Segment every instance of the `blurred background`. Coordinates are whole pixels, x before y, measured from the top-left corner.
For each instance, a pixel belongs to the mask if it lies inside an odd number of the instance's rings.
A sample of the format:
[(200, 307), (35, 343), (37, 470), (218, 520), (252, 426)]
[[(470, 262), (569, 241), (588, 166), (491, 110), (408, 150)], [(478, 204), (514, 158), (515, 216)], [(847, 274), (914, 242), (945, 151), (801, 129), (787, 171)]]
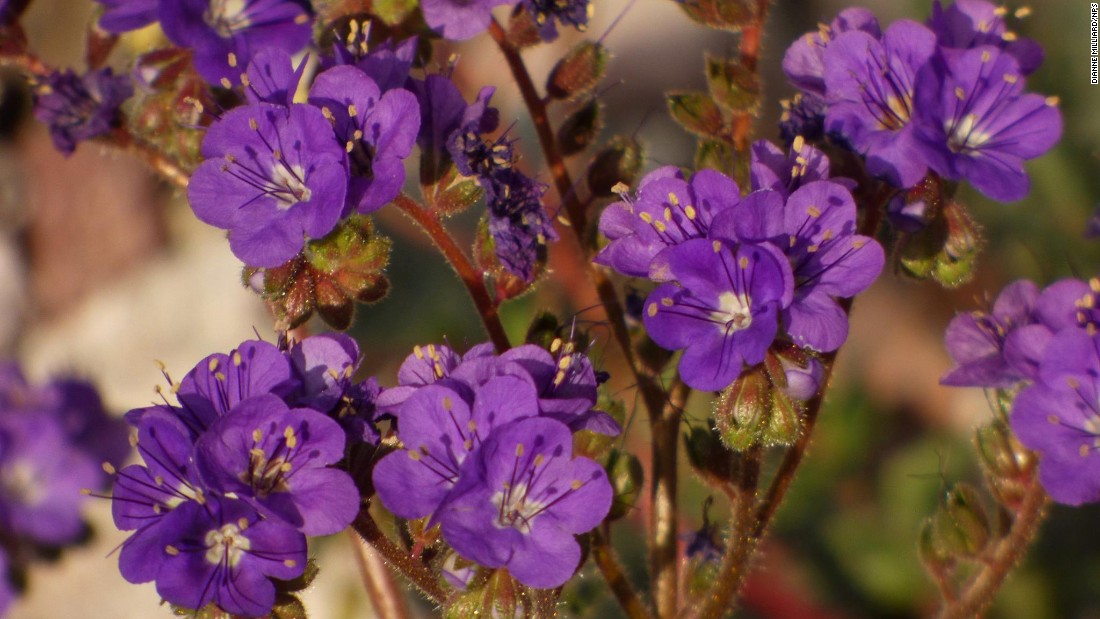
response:
[[(1016, 204), (998, 205), (965, 188), (960, 195), (984, 230), (985, 248), (972, 283), (952, 291), (888, 273), (854, 304), (853, 329), (809, 454), (746, 586), (743, 616), (766, 618), (924, 617), (936, 607), (936, 590), (919, 565), (915, 541), (921, 520), (933, 512), (951, 482), (981, 482), (970, 444), (973, 429), (992, 417), (982, 391), (940, 388), (937, 378), (951, 365), (942, 344), (943, 329), (955, 312), (976, 308), (1014, 278), (1027, 277), (1043, 285), (1069, 275), (1088, 277), (1097, 271), (1100, 247), (1082, 235), (1100, 195), (1100, 86), (1089, 85), (1088, 1), (1048, 0), (1034, 3), (1018, 31), (1043, 43), (1047, 62), (1030, 80), (1031, 91), (1060, 96), (1066, 131), (1060, 146), (1031, 164), (1032, 195)], [(54, 151), (44, 127), (32, 120), (30, 92), (15, 73), (0, 72), (0, 355), (19, 359), (35, 381), (62, 374), (88, 378), (99, 386), (109, 408), (118, 414), (151, 402), (160, 377), (155, 359), (179, 377), (207, 353), (228, 350), (255, 333), (271, 340), (271, 319), (260, 300), (240, 284), (240, 267), (219, 231), (196, 221), (180, 192), (160, 181), (138, 160), (85, 143), (68, 159)], [(617, 134), (635, 135), (647, 145), (646, 170), (665, 164), (690, 165), (695, 141), (667, 119), (662, 92), (672, 89), (704, 89), (702, 52), (733, 54), (737, 39), (696, 25), (668, 0), (598, 1), (587, 37), (602, 38), (614, 55), (601, 95), (607, 110), (603, 140)], [(360, 307), (352, 331), (365, 355), (362, 371), (393, 385), (397, 366), (413, 345), (447, 339), (459, 350), (482, 340), (484, 335), (459, 283), (412, 224), (384, 209), (379, 225), (395, 242), (390, 268), (391, 294), (376, 306)], [(1100, 618), (1100, 507), (1054, 507), (1031, 554), (1002, 591), (988, 616), (1009, 619)], [(151, 585), (129, 586), (118, 574), (112, 550), (125, 538), (111, 526), (109, 501), (91, 499), (86, 511), (96, 533), (89, 543), (31, 571), (28, 592), (10, 611), (12, 619), (169, 617)], [(848, 5), (840, 2), (783, 0), (773, 3), (764, 49), (765, 104), (756, 135), (775, 139), (779, 99), (793, 94), (778, 68), (788, 42)], [(471, 99), (479, 85), (496, 82), (503, 124), (512, 123), (528, 171), (542, 164), (533, 131), (524, 117), (501, 56), (487, 39), (456, 45), (458, 78)], [(313, 546), (323, 571), (304, 599), (316, 619), (370, 617), (347, 537), (337, 536)], [(32, 45), (49, 64), (82, 70), (83, 32), (93, 6), (86, 0), (35, 0), (23, 21)], [(552, 251), (553, 278), (502, 311), (515, 341), (537, 309), (551, 307), (586, 318), (594, 299), (576, 266), (562, 256), (571, 246)], [(647, 507), (642, 501), (634, 519), (617, 527), (616, 546), (639, 576), (646, 565), (638, 528)], [(867, 1), (884, 24), (902, 17), (923, 20), (930, 12), (929, 1)], [(706, 491), (692, 480), (682, 484), (683, 534), (699, 528)], [(558, 43), (526, 53), (537, 82), (579, 35), (566, 33)], [(566, 615), (602, 594), (598, 577), (588, 572), (571, 590)], [(616, 376), (616, 351), (599, 325), (592, 329), (594, 359)], [(644, 455), (647, 432), (641, 416), (630, 425), (627, 443)], [(696, 396), (686, 418), (690, 425), (706, 424), (706, 397)], [(476, 212), (451, 221), (460, 239), (471, 242)], [(614, 605), (598, 602), (586, 616), (615, 617)], [(155, 40), (146, 35), (125, 41), (137, 50)], [(569, 162), (578, 176), (587, 162), (580, 155)], [(611, 386), (626, 387), (620, 371)]]

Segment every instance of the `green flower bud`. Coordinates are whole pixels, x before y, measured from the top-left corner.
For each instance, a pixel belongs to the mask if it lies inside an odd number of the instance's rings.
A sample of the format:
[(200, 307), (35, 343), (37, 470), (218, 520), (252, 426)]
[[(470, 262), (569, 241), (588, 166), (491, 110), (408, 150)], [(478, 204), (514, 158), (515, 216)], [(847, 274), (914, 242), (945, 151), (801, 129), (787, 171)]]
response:
[(548, 78), (546, 89), (548, 96), (554, 99), (575, 100), (591, 91), (604, 76), (611, 53), (600, 43), (586, 40), (578, 44), (563, 58), (553, 68)]

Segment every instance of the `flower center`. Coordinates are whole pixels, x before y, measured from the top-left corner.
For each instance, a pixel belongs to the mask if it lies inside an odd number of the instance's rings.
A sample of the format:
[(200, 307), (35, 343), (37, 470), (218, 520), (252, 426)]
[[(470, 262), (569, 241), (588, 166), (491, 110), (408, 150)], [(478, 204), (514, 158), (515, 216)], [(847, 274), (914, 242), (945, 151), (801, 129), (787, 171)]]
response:
[(234, 32), (246, 28), (250, 25), (250, 20), (246, 10), (248, 0), (211, 0), (208, 8), (204, 13), (204, 21), (223, 38), (230, 38)]
[(978, 130), (978, 117), (972, 113), (965, 115), (952, 127), (950, 122), (944, 127), (949, 136), (948, 147), (955, 153), (978, 150), (990, 139), (991, 135)]
[(28, 506), (38, 505), (45, 497), (45, 484), (39, 480), (36, 467), (26, 460), (20, 459), (13, 462), (3, 467), (0, 477), (0, 494), (10, 499), (13, 503)]
[(250, 549), (250, 542), (248, 538), (243, 536), (241, 527), (231, 523), (223, 526), (219, 529), (209, 530), (204, 539), (207, 550), (204, 558), (210, 563), (216, 565), (226, 563), (231, 567), (235, 567), (239, 562), (243, 553)]
[(493, 505), (497, 508), (498, 517), (494, 522), (494, 526), (501, 529), (508, 528), (513, 528), (524, 534), (529, 534), (534, 519), (543, 509), (545, 505), (529, 496), (530, 488), (526, 482), (521, 482), (513, 486), (507, 483), (501, 490), (494, 494), (491, 500)]
[(309, 187), (304, 183), (305, 173), (300, 165), (289, 166), (284, 161), (277, 161), (272, 169), (272, 179), (275, 186), (270, 193), (276, 198), (278, 208), (285, 210), (301, 202), (308, 202), (311, 198), (312, 193)]
[(751, 302), (746, 293), (737, 293), (733, 291), (725, 291), (718, 297), (718, 308), (711, 313), (711, 317), (718, 325), (724, 334), (728, 335), (734, 332), (748, 328), (752, 325)]

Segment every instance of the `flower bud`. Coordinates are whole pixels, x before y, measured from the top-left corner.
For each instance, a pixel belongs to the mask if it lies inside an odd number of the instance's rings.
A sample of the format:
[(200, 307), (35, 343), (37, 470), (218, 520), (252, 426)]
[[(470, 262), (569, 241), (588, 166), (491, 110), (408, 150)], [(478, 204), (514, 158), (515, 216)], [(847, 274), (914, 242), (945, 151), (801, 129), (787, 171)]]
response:
[(971, 485), (964, 483), (957, 483), (947, 495), (945, 504), (938, 509), (931, 522), (931, 542), (938, 555), (956, 558), (975, 558), (983, 552), (990, 541), (991, 531), (989, 520), (981, 503), (978, 491)]
[(517, 4), (510, 16), (507, 26), (507, 39), (517, 50), (536, 45), (542, 42), (536, 22), (529, 11), (525, 9), (522, 4)]
[(553, 68), (548, 78), (546, 89), (548, 96), (553, 99), (575, 100), (591, 91), (598, 83), (603, 78), (610, 55), (608, 51), (601, 43), (587, 40), (578, 44), (563, 58)]
[(448, 619), (465, 619), (469, 617), (491, 617), (505, 619), (525, 617), (525, 608), (531, 608), (529, 592), (509, 575), (507, 570), (499, 569), (494, 571), (485, 579), (476, 577), (469, 583), (465, 592), (451, 598), (444, 608), (443, 616)]
[(601, 107), (597, 99), (593, 98), (590, 102), (574, 112), (566, 119), (558, 130), (557, 139), (559, 149), (564, 157), (581, 152), (589, 147), (596, 139), (602, 127)]
[(644, 151), (640, 144), (631, 137), (616, 136), (595, 157), (588, 169), (587, 180), (590, 189), (596, 197), (609, 197), (614, 195), (614, 188), (620, 184), (631, 186), (640, 171), (644, 160)]
[(356, 215), (344, 221), (326, 237), (308, 243), (303, 253), (282, 266), (260, 270), (246, 267), (244, 274), (246, 285), (263, 272), (263, 296), (276, 314), (280, 328), (289, 329), (300, 325), (316, 311), (329, 324), (338, 330), (349, 327), (353, 315), (355, 302), (372, 303), (384, 297), (388, 290), (388, 281), (382, 272), (389, 260), (390, 240), (375, 233), (370, 217)]
[(624, 517), (633, 510), (644, 483), (644, 473), (639, 458), (625, 451), (613, 450), (608, 459), (606, 466), (607, 473), (613, 489), (613, 500), (611, 508), (606, 520), (611, 521)]
[(428, 187), (422, 187), (422, 191), (430, 208), (442, 215), (447, 216), (463, 212), (483, 198), (485, 189), (474, 179), (460, 176), (454, 166), (450, 166), (439, 181)]
[(733, 451), (741, 451), (760, 442), (768, 421), (768, 409), (772, 406), (771, 387), (768, 377), (760, 367), (743, 374), (717, 398), (714, 408), (715, 425), (724, 445)]
[(785, 385), (779, 388), (791, 399), (800, 402), (808, 401), (819, 393), (824, 377), (824, 368), (818, 359), (802, 349), (792, 348), (775, 354), (781, 366), (784, 377)]
[(953, 200), (945, 202), (941, 212), (936, 213), (925, 228), (908, 236), (901, 241), (898, 254), (902, 268), (909, 274), (920, 279), (931, 279), (946, 287), (958, 287), (971, 279), (975, 262), (980, 252), (981, 241), (979, 227), (971, 218), (962, 204)]
[(802, 423), (799, 410), (791, 399), (782, 389), (773, 386), (771, 390), (771, 404), (767, 420), (760, 437), (761, 442), (770, 446), (786, 446), (794, 444), (800, 435), (802, 428)]
[(670, 91), (666, 95), (666, 101), (671, 118), (684, 129), (702, 138), (711, 138), (728, 132), (725, 127), (726, 123), (722, 110), (708, 94), (699, 92)]
[(744, 24), (753, 19), (756, 13), (753, 0), (692, 0), (677, 3), (690, 18), (699, 23), (711, 28), (736, 32), (740, 30)]
[(739, 113), (751, 113), (759, 108), (761, 92), (758, 73), (748, 69), (739, 59), (714, 56), (707, 54), (706, 59), (706, 76), (708, 89), (715, 102), (728, 111)]
[(989, 488), (998, 502), (1011, 510), (1019, 506), (1030, 485), (1030, 479), (1037, 462), (1035, 456), (1018, 442), (1008, 427), (1002, 421), (996, 421), (990, 425), (978, 429), (975, 434), (975, 443), (982, 467), (986, 474)]
[(694, 471), (709, 485), (721, 488), (728, 487), (734, 480), (736, 476), (736, 456), (724, 445), (716, 430), (696, 426), (684, 436), (685, 452)]

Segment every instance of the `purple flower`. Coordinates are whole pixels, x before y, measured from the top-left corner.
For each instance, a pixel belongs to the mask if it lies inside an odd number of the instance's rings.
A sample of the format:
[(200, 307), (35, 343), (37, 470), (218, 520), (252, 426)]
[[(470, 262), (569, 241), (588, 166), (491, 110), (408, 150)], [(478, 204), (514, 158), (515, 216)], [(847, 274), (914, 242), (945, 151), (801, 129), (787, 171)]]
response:
[(144, 27), (158, 20), (159, 0), (95, 0), (103, 6), (104, 11), (99, 19), (99, 26), (108, 32), (119, 34)]
[(845, 186), (833, 181), (815, 181), (798, 188), (785, 201), (781, 193), (769, 190), (759, 190), (746, 197), (739, 206), (716, 217), (711, 226), (710, 237), (745, 242), (766, 242), (782, 249), (793, 271), (794, 281), (793, 301), (783, 306), (782, 321), (786, 332), (797, 345), (821, 352), (835, 351), (845, 342), (848, 330), (847, 315), (834, 299), (853, 297), (871, 285), (883, 268), (885, 257), (881, 246), (873, 239), (856, 233), (856, 207), (850, 192)]
[(488, 105), (496, 87), (487, 86), (480, 90), (474, 102), (466, 107), (458, 127), (453, 130), (447, 140), (446, 146), (459, 172), (464, 175), (475, 176), (488, 180), (494, 172), (511, 166), (513, 155), (509, 142), (504, 140), (496, 141), (487, 141), (480, 136), (496, 130), (499, 125), (499, 110)]
[(348, 24), (351, 29), (347, 37), (342, 41), (333, 41), (333, 59), (322, 59), (322, 66), (327, 69), (338, 65), (354, 65), (368, 75), (377, 85), (380, 91), (384, 93), (395, 88), (400, 88), (405, 86), (417, 52), (418, 42), (417, 37), (411, 37), (399, 42), (388, 40), (368, 47), (369, 26), (360, 27), (354, 20)]
[(597, 526), (607, 514), (611, 506), (612, 490), (605, 471), (593, 460), (572, 457), (572, 435), (567, 427), (551, 419), (536, 418), (520, 420), (498, 428), (481, 447), (442, 508), (440, 517), (444, 539), (462, 556), (490, 568), (505, 568), (520, 582), (533, 588), (552, 588), (564, 584), (579, 567), (582, 552), (574, 537)]
[(949, 323), (945, 336), (946, 345), (957, 366), (941, 378), (941, 384), (953, 386), (974, 386), (990, 388), (1008, 388), (1023, 380), (1034, 380), (1038, 375), (1039, 362), (1054, 334), (1066, 328), (1085, 328), (1096, 320), (1092, 314), (1096, 295), (1089, 285), (1079, 280), (1067, 279), (1054, 283), (1040, 293), (1033, 282), (1021, 280), (1006, 286), (997, 298), (990, 312), (978, 311), (958, 315)]
[(918, 73), (928, 64), (936, 49), (936, 37), (926, 26), (907, 20), (900, 20), (889, 27), (880, 40), (862, 31), (850, 31), (840, 35), (828, 45), (823, 54), (828, 110), (826, 114), (826, 131), (839, 135), (866, 158), (868, 171), (900, 187), (911, 187), (925, 175), (928, 162), (916, 155), (918, 142), (914, 118), (914, 90)]
[(192, 50), (195, 67), (203, 78), (212, 84), (220, 84), (228, 89), (240, 77), (241, 67), (246, 67), (254, 54), (266, 48), (276, 48), (294, 54), (310, 43), (312, 14), (308, 0), (172, 0), (160, 2), (159, 15), (162, 28), (172, 42)]
[(1061, 137), (1062, 121), (1055, 99), (1023, 93), (1024, 81), (1014, 56), (993, 47), (982, 46), (950, 57), (943, 80), (932, 71), (926, 71), (919, 77), (917, 114), (923, 119), (920, 128), (923, 143), (920, 156), (937, 172), (948, 179), (966, 179), (985, 195), (1000, 201), (1018, 200), (1028, 193), (1029, 181), (1022, 162), (1047, 152)]
[(274, 345), (260, 340), (248, 340), (228, 354), (215, 353), (200, 361), (180, 382), (177, 392), (180, 408), (174, 412), (196, 437), (203, 432), (220, 417), (226, 415), (242, 401), (252, 396), (270, 393), (285, 398), (289, 397), (299, 386), (288, 357)]
[(409, 80), (409, 88), (415, 94), (420, 105), (421, 126), (417, 136), (417, 144), (421, 150), (421, 170), (422, 182), (435, 182), (442, 176), (451, 160), (448, 146), (451, 142), (453, 133), (462, 126), (467, 104), (461, 93), (449, 77), (438, 75), (427, 75), (423, 81), (414, 79)]
[(332, 127), (320, 110), (310, 106), (295, 104), (289, 108), (268, 104), (254, 104), (231, 110), (209, 129), (201, 150), (206, 159), (193, 175), (188, 188), (188, 198), (197, 217), (207, 223), (229, 231), (230, 246), (234, 254), (246, 264), (256, 267), (276, 267), (288, 261), (301, 251), (307, 238), (321, 238), (333, 229), (343, 214), (348, 185), (347, 154), (333, 138)]
[(784, 391), (788, 397), (798, 401), (807, 401), (819, 393), (824, 376), (824, 369), (821, 363), (814, 357), (807, 357), (799, 362), (794, 359), (780, 355), (779, 359), (785, 375), (786, 387)]
[(459, 392), (440, 384), (423, 387), (405, 401), (397, 414), (398, 435), (404, 447), (382, 458), (375, 467), (373, 476), (374, 486), (384, 506), (396, 515), (409, 519), (418, 519), (434, 514), (454, 486), (469, 455), (478, 449), (495, 428), (514, 420), (538, 415), (538, 403), (534, 387), (529, 382), (513, 376), (502, 376), (491, 379), (479, 388), (471, 404)]
[(212, 602), (225, 611), (237, 615), (256, 617), (269, 613), (275, 603), (275, 586), (270, 579), (289, 580), (302, 574), (307, 560), (305, 537), (293, 528), (277, 520), (264, 519), (244, 501), (221, 498), (213, 498), (202, 504), (191, 502), (183, 504), (165, 517), (165, 534), (160, 540), (160, 564), (155, 577), (158, 593), (167, 601), (186, 608), (199, 609)]
[(289, 409), (283, 401), (274, 395), (257, 395), (244, 400), (211, 426), (196, 443), (196, 459), (201, 475), (210, 488), (224, 495), (236, 495), (250, 504), (266, 517), (279, 519), (309, 535), (325, 535), (340, 532), (354, 519), (359, 507), (359, 495), (349, 475), (343, 471), (328, 467), (344, 457), (345, 434), (336, 422), (319, 412), (306, 408)]
[(829, 161), (826, 155), (800, 137), (795, 137), (789, 153), (785, 153), (778, 147), (766, 140), (758, 140), (751, 145), (751, 159), (750, 168), (751, 190), (766, 189), (775, 190), (786, 196), (805, 184), (815, 181), (829, 179)]
[(49, 74), (35, 89), (35, 117), (49, 126), (50, 134), (56, 149), (67, 155), (72, 153), (77, 143), (107, 133), (120, 124), (119, 106), (134, 93), (127, 75), (115, 76), (109, 67), (80, 76), (69, 70)]
[(1044, 51), (1035, 41), (1019, 38), (1007, 29), (1005, 22), (1006, 8), (983, 0), (957, 0), (944, 9), (940, 0), (935, 0), (927, 25), (936, 33), (939, 45), (949, 57), (960, 51), (973, 49), (982, 46), (997, 46), (1015, 57), (1023, 74), (1030, 74), (1042, 64)]
[(70, 442), (57, 417), (29, 411), (6, 409), (0, 411), (0, 528), (12, 535), (24, 536), (39, 544), (59, 546), (76, 541), (85, 530), (80, 508), (86, 498), (81, 493), (81, 489), (101, 487), (104, 479), (98, 463), (90, 454), (77, 448)]
[(1100, 374), (1100, 336), (1071, 328), (1059, 332), (1049, 344), (1041, 362), (1037, 381), (1019, 394), (1014, 402), (1010, 419), (1013, 430), (1022, 444), (1040, 453), (1040, 481), (1052, 498), (1061, 503), (1075, 505), (1100, 500)]
[(861, 31), (876, 39), (880, 38), (881, 33), (877, 18), (866, 8), (849, 8), (840, 12), (829, 25), (821, 24), (818, 31), (806, 33), (798, 39), (786, 50), (782, 63), (782, 68), (790, 83), (805, 93), (824, 97), (826, 89), (825, 80), (824, 51), (840, 35), (846, 32)]
[(266, 48), (255, 55), (248, 64), (244, 79), (245, 88), (244, 92), (249, 103), (269, 103), (285, 106), (291, 106), (305, 68), (307, 58), (303, 58), (295, 68), (291, 56), (284, 50), (276, 48)]
[(573, 431), (584, 430), (615, 436), (622, 432), (619, 424), (607, 413), (593, 409), (597, 400), (597, 380), (591, 362), (585, 354), (573, 351), (573, 344), (556, 339), (551, 347), (552, 353), (539, 346), (528, 344), (511, 349), (499, 357), (500, 362), (506, 367), (505, 371), (512, 372), (511, 364), (522, 369), (522, 375), (530, 378), (537, 390), (540, 415), (555, 419), (565, 424)]
[(286, 400), (289, 405), (310, 408), (325, 413), (336, 420), (345, 430), (350, 444), (363, 441), (375, 444), (380, 437), (374, 425), (376, 400), (380, 391), (376, 379), (372, 378), (357, 384), (352, 379), (360, 360), (358, 345), (354, 339), (344, 334), (328, 333), (308, 337), (293, 344), (287, 352), (300, 385)]
[(1009, 387), (1025, 377), (1019, 370), (1012, 367), (1004, 354), (1004, 343), (1007, 336), (1015, 329), (1033, 323), (1034, 304), (1039, 294), (1038, 288), (1030, 281), (1020, 280), (1004, 288), (995, 302), (991, 312), (970, 312), (958, 315), (948, 325), (945, 336), (946, 346), (957, 366), (941, 378), (941, 384), (957, 386)]
[(519, 0), (424, 0), (421, 5), (425, 21), (429, 27), (441, 34), (443, 38), (451, 40), (462, 40), (471, 38), (481, 33), (488, 27), (491, 16), (491, 9), (500, 5), (514, 5)]
[(559, 238), (543, 205), (543, 197), (547, 186), (512, 168), (494, 172), (486, 190), (486, 197), (489, 211), (488, 230), (493, 242), (495, 256), (505, 270), (529, 282), (534, 277), (536, 264), (545, 257), (547, 242)]
[(685, 349), (678, 366), (685, 383), (698, 390), (716, 391), (725, 388), (739, 376), (744, 364), (753, 365), (762, 362), (766, 351), (777, 335), (779, 311), (790, 304), (793, 293), (792, 273), (786, 259), (770, 244), (738, 244), (722, 240), (692, 239), (672, 248), (667, 255), (669, 273), (676, 282), (660, 285), (647, 297), (644, 323), (648, 333), (657, 344), (669, 350)]
[[(460, 393), (467, 400), (472, 399), (473, 390), (481, 382), (476, 379), (481, 375), (492, 376), (491, 366), (496, 363), (492, 344), (487, 343), (473, 347), (464, 355), (460, 355), (445, 345), (429, 344), (425, 346), (414, 346), (413, 353), (407, 356), (398, 370), (398, 386), (384, 389), (376, 401), (376, 406), (384, 413), (391, 413), (397, 410), (410, 396), (421, 388), (438, 382)], [(458, 376), (451, 378), (457, 370)], [(490, 368), (487, 373), (483, 366)]]
[(197, 472), (193, 458), (193, 436), (188, 428), (169, 411), (147, 411), (137, 421), (137, 448), (146, 465), (129, 465), (118, 472), (112, 494), (112, 513), (115, 525), (121, 531), (136, 531), (123, 543), (119, 556), (120, 573), (128, 581), (134, 583), (148, 582), (155, 579), (164, 559), (165, 539), (175, 534), (173, 522), (165, 517), (182, 505), (204, 505), (210, 497)]
[(546, 42), (552, 42), (558, 38), (557, 25), (570, 26), (582, 32), (586, 30), (592, 10), (592, 6), (588, 0), (522, 0), (521, 5), (533, 19), (541, 39)]
[(404, 160), (410, 153), (420, 127), (419, 107), (415, 96), (405, 89), (392, 89), (382, 95), (375, 82), (357, 67), (338, 66), (319, 74), (311, 88), (309, 103), (319, 108), (333, 125), (337, 140), (348, 153), (351, 178), (347, 198), (349, 206), (361, 213), (373, 212), (392, 200), (400, 191), (405, 179)]
[(824, 123), (827, 105), (822, 97), (797, 92), (791, 99), (781, 101), (782, 112), (780, 117), (779, 126), (780, 135), (784, 142), (790, 144), (799, 136), (810, 142), (818, 142), (825, 137)]
[(657, 281), (669, 281), (667, 258), (661, 251), (692, 239), (705, 237), (712, 219), (720, 213), (736, 206), (740, 200), (740, 192), (735, 182), (714, 170), (699, 170), (686, 182), (676, 167), (666, 166), (649, 173), (641, 180), (636, 198), (612, 204), (600, 216), (599, 230), (610, 241), (594, 259), (595, 263), (606, 265), (627, 276), (648, 277)]

